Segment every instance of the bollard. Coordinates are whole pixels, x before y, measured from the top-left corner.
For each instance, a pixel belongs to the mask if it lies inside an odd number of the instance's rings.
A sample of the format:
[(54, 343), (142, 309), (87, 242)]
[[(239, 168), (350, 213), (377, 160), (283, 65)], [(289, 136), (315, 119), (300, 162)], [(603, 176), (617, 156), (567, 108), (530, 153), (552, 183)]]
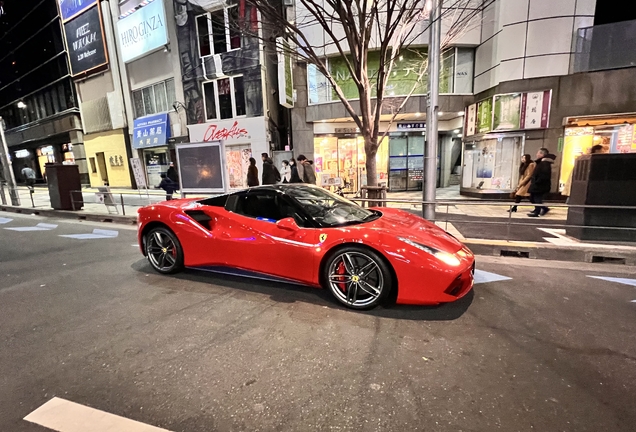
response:
[(125, 215), (125, 210), (124, 203), (123, 194), (120, 194), (120, 200), (122, 208), (122, 214)]
[(0, 182), (0, 199), (2, 203), (2, 205), (7, 205), (6, 197), (4, 189), (5, 185), (5, 183), (4, 182)]

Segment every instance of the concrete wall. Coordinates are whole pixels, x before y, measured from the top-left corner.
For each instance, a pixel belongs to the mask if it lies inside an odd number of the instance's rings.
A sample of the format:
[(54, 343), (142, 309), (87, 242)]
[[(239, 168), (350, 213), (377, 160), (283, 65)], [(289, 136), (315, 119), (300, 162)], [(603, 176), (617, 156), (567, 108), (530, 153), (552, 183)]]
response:
[(579, 28), (593, 26), (596, 0), (497, 0), (484, 11), (481, 29), (481, 42), (476, 52), (475, 71), (475, 92), (481, 92), (502, 82), (541, 77), (565, 75), (569, 74), (569, 68), (574, 36)]

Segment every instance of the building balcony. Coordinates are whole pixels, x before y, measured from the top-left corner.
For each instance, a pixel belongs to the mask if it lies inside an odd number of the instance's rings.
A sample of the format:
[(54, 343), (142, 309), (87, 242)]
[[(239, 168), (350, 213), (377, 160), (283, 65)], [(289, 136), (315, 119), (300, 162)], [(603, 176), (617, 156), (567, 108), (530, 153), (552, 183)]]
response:
[(636, 43), (636, 20), (601, 25), (579, 29), (574, 44), (574, 52), (572, 58), (572, 73), (578, 73), (623, 68), (636, 66), (636, 51), (634, 47)]

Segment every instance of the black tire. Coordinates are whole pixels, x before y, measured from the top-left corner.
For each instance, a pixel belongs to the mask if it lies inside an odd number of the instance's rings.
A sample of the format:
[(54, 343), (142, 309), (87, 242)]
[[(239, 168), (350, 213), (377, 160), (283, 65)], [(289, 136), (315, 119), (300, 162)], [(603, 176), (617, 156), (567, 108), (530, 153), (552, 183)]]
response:
[(348, 246), (338, 249), (330, 254), (323, 268), (322, 280), (324, 285), (340, 303), (349, 308), (359, 310), (366, 310), (371, 309), (384, 302), (389, 295), (393, 287), (393, 281), (392, 274), (386, 262), (380, 254), (372, 250), (355, 246)]
[(153, 269), (162, 274), (173, 274), (182, 271), (184, 267), (184, 258), (182, 246), (174, 233), (168, 229), (163, 227), (157, 227), (150, 230), (144, 237), (144, 246), (147, 258)]

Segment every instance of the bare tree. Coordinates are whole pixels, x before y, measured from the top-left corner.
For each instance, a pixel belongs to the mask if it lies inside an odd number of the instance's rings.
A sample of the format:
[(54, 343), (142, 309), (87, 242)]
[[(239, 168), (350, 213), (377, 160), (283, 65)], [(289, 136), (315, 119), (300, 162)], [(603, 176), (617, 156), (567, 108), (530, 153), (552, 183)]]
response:
[[(387, 84), (396, 60), (414, 43), (422, 45), (422, 36), (430, 26), (429, 13), (431, 0), (296, 0), (295, 17), (286, 17), (285, 11), (278, 2), (267, 0), (245, 0), (260, 12), (263, 27), (279, 28), (288, 41), (297, 59), (314, 65), (323, 74), (359, 129), (365, 144), (367, 185), (377, 186), (376, 155), (381, 142), (390, 128), (380, 131), (380, 121), (383, 114), (389, 114), (389, 127), (403, 110), (409, 98), (417, 89), (421, 89), (428, 67), (428, 61), (424, 56), (417, 70), (417, 77), (411, 90), (405, 95), (387, 95)], [(496, 0), (445, 0), (442, 14), (445, 36), (442, 40), (442, 51), (473, 26), (480, 25), (482, 11)], [(359, 101), (359, 111), (356, 110), (329, 69), (325, 52), (328, 45), (335, 48), (346, 67), (356, 88)], [(327, 44), (319, 45), (310, 39), (308, 28), (316, 26), (325, 33)], [(374, 56), (379, 58), (378, 64), (369, 64), (369, 53), (375, 51)]]

